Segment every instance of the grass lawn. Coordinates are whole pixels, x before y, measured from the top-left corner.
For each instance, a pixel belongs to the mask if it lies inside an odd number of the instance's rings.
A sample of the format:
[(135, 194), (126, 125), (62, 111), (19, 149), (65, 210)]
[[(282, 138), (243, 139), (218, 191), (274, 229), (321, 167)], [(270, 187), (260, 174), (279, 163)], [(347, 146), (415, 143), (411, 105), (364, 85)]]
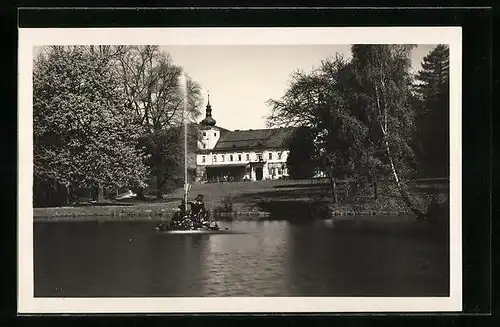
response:
[[(265, 213), (278, 218), (283, 215), (289, 217), (317, 217), (328, 216), (334, 210), (357, 212), (395, 212), (402, 208), (400, 199), (386, 190), (381, 189), (379, 200), (374, 200), (371, 196), (360, 197), (347, 201), (341, 205), (332, 205), (329, 182), (322, 180), (304, 180), (298, 181), (269, 180), (265, 181), (193, 184), (189, 194), (189, 199), (193, 199), (198, 194), (203, 194), (207, 209), (214, 209), (222, 207), (224, 197), (230, 197), (232, 204), (233, 212), (244, 214), (249, 213)], [(129, 216), (160, 217), (168, 218), (179, 204), (183, 196), (183, 189), (180, 188), (164, 196), (164, 200), (152, 201), (142, 201), (136, 200), (121, 204), (101, 206), (68, 207), (46, 208), (34, 208), (34, 218), (51, 217), (86, 217), (97, 216), (116, 217), (116, 219), (124, 219)]]
[[(233, 200), (233, 205), (248, 209), (254, 209), (258, 203), (267, 199), (275, 201), (292, 200), (298, 201), (305, 200), (328, 200), (329, 190), (328, 185), (319, 181), (308, 181), (310, 180), (301, 181), (266, 180), (267, 181), (245, 182), (211, 183), (192, 185), (189, 196), (190, 198), (194, 198), (198, 194), (203, 194), (207, 207), (216, 207), (220, 205), (224, 197), (229, 197)], [(166, 197), (170, 200), (180, 201), (183, 195), (183, 189), (178, 189)]]
[[(260, 204), (266, 201), (310, 201), (324, 198), (328, 193), (327, 185), (319, 184), (315, 181), (283, 181), (278, 181), (238, 182), (197, 184), (193, 184), (189, 193), (189, 199), (193, 199), (198, 194), (203, 194), (207, 209), (214, 209), (222, 205), (223, 200), (226, 196), (231, 198), (234, 212), (260, 212), (264, 211)], [(164, 200), (152, 201), (142, 201), (136, 200), (125, 202), (121, 204), (101, 206), (62, 207), (48, 208), (34, 208), (34, 217), (70, 217), (93, 216), (134, 216), (138, 215), (169, 216), (180, 203), (183, 196), (183, 189), (180, 188), (164, 196)]]

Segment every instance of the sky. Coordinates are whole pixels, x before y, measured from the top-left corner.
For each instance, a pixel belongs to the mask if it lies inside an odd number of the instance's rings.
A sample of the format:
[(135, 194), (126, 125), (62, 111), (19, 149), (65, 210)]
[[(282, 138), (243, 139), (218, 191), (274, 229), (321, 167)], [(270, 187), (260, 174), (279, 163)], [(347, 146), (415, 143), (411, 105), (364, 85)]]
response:
[[(270, 99), (280, 99), (283, 95), (289, 84), (291, 73), (296, 70), (310, 71), (319, 65), (321, 61), (338, 53), (350, 59), (350, 45), (292, 45), (288, 46), (276, 45), (223, 46), (219, 45), (205, 46), (183, 46), (162, 46), (161, 48), (170, 54), (175, 64), (182, 66), (191, 78), (201, 84), (204, 103), (200, 120), (205, 117), (205, 108), (208, 92), (210, 96), (210, 103), (212, 107), (212, 116), (217, 122), (217, 126), (232, 130), (239, 129), (254, 129), (265, 128), (265, 118), (270, 112), (270, 108), (265, 102)], [(422, 59), (436, 45), (419, 45), (412, 52), (412, 70), (416, 71), (421, 68)]]
[[(217, 126), (231, 130), (242, 129), (255, 129), (266, 128), (266, 116), (270, 114), (271, 108), (265, 103), (270, 99), (281, 99), (289, 84), (291, 73), (296, 70), (310, 71), (320, 65), (321, 61), (338, 53), (346, 58), (350, 58), (350, 44), (333, 44), (331, 45), (204, 45), (177, 45), (161, 46), (161, 49), (169, 53), (175, 64), (182, 66), (190, 77), (201, 85), (204, 102), (201, 111), (200, 122), (205, 116), (205, 109), (208, 93), (210, 93), (210, 103), (212, 107), (212, 116), (217, 122)], [(417, 46), (412, 53), (412, 71), (420, 70), (422, 60), (436, 45), (425, 44)], [(36, 48), (35, 55), (40, 49)]]

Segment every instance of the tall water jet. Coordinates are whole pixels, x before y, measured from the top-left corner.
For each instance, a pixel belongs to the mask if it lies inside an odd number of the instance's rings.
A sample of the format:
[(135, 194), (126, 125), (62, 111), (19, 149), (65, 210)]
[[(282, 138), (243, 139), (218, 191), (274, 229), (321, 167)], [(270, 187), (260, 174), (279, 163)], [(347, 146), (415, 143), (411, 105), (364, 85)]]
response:
[(188, 200), (188, 194), (190, 187), (188, 180), (188, 130), (189, 126), (188, 95), (187, 77), (184, 72), (179, 77), (179, 85), (182, 95), (182, 121), (184, 141), (184, 195), (183, 197), (185, 205), (184, 209), (176, 213), (169, 223), (162, 223), (155, 227), (155, 230), (170, 233), (190, 234), (191, 233), (216, 233), (221, 234), (232, 233), (226, 229), (223, 232), (218, 225), (217, 222), (209, 220), (210, 212), (205, 211), (203, 203), (197, 202), (196, 205), (199, 206), (194, 208), (195, 202), (190, 202), (191, 208), (190, 212), (187, 210)]
[(188, 96), (187, 79), (185, 73), (183, 72), (180, 77), (180, 83), (181, 89), (183, 96), (183, 111), (182, 118), (184, 137), (184, 200), (187, 206), (188, 198), (188, 191), (189, 187), (188, 182), (188, 175), (187, 171), (188, 163), (188, 146), (187, 142), (188, 136), (188, 109), (187, 111), (188, 105)]

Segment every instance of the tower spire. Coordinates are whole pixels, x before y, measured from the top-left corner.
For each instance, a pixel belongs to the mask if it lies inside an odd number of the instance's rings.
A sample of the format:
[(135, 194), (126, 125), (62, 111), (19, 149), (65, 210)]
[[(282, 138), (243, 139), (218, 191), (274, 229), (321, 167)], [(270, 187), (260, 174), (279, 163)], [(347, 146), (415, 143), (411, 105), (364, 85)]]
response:
[(216, 122), (212, 117), (212, 111), (210, 103), (210, 95), (208, 90), (208, 99), (206, 109), (206, 117), (201, 122), (202, 125), (209, 126), (215, 126)]

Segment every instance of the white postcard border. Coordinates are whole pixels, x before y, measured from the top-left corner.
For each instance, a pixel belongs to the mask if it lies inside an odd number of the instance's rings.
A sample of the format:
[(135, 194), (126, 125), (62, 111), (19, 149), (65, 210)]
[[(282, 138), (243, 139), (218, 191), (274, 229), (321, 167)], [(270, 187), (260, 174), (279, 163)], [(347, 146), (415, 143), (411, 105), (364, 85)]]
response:
[[(461, 143), (462, 32), (460, 27), (351, 27), (347, 28), (82, 28), (78, 29), (68, 28), (19, 29), (18, 153), (19, 165), (18, 184), (18, 313), (177, 313), (218, 312), (413, 312), (453, 311), (462, 311), (462, 280)], [(182, 298), (34, 298), (33, 253), (33, 218), (32, 195), (33, 175), (32, 90), (33, 51), (35, 46), (48, 45), (134, 44), (181, 45), (286, 45), (357, 44), (448, 44), (450, 48), (450, 202), (451, 209), (450, 234), (450, 297), (401, 298), (325, 297), (286, 297)]]

